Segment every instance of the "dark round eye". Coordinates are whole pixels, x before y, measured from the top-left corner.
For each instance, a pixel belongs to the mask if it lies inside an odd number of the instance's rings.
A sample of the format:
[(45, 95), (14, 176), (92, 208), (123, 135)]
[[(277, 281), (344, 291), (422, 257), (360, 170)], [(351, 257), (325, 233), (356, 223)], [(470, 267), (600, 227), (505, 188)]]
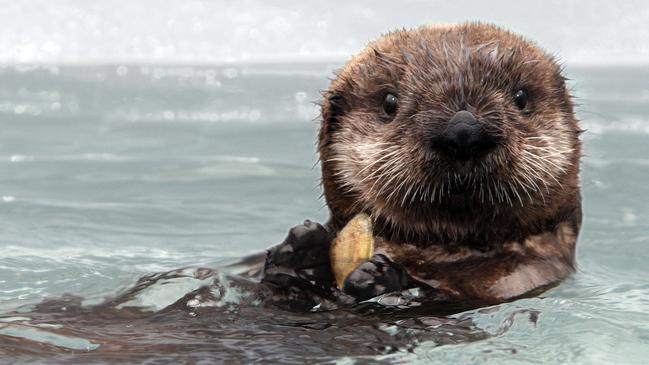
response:
[(398, 99), (394, 94), (388, 93), (385, 97), (382, 105), (384, 110), (386, 114), (391, 115), (392, 115), (396, 112), (398, 105)]
[(528, 95), (526, 90), (522, 89), (520, 89), (515, 93), (514, 98), (515, 103), (517, 107), (521, 110), (525, 109), (527, 105), (528, 101)]

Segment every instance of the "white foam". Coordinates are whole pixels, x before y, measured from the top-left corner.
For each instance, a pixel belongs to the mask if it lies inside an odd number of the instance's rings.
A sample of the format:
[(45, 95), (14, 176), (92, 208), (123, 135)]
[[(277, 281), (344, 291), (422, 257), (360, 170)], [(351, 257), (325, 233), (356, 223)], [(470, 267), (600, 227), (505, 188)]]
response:
[[(144, 162), (151, 161), (155, 157), (143, 158), (135, 158), (109, 153), (97, 153), (89, 152), (89, 153), (58, 155), (13, 155), (1, 159), (12, 163), (35, 162), (78, 161), (117, 162)], [(190, 155), (186, 156), (180, 156), (173, 159), (178, 161), (211, 162), (234, 162), (252, 164), (257, 164), (261, 162), (260, 158), (256, 156), (217, 155)]]
[(649, 134), (649, 120), (641, 117), (631, 117), (623, 120), (613, 121), (590, 119), (581, 122), (582, 128), (586, 129), (585, 136), (606, 134), (611, 132), (634, 133)]
[(54, 161), (129, 161), (130, 159), (126, 157), (108, 153), (91, 153), (60, 155), (49, 155), (45, 156), (33, 155), (20, 155), (18, 154), (9, 156), (6, 160), (13, 163), (40, 161), (45, 161), (49, 162)]

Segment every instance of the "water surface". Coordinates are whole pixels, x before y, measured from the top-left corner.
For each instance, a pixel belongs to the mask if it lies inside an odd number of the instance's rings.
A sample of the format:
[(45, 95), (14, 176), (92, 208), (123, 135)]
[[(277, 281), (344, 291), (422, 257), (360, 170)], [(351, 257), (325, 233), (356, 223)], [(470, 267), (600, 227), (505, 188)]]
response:
[[(0, 352), (3, 360), (39, 363), (44, 361), (75, 362), (218, 360), (336, 361), (442, 363), (644, 363), (649, 356), (649, 207), (647, 203), (649, 168), (649, 70), (642, 68), (568, 68), (584, 128), (585, 155), (582, 170), (585, 220), (578, 248), (579, 271), (563, 284), (539, 297), (449, 316), (378, 314), (371, 309), (302, 315), (263, 307), (242, 286), (222, 281), (222, 274), (198, 268), (219, 268), (281, 241), (289, 228), (307, 218), (323, 222), (328, 215), (320, 196), (315, 149), (319, 92), (324, 89), (335, 65), (313, 63), (210, 67), (126, 65), (0, 68)], [(218, 278), (220, 285), (209, 287)]]

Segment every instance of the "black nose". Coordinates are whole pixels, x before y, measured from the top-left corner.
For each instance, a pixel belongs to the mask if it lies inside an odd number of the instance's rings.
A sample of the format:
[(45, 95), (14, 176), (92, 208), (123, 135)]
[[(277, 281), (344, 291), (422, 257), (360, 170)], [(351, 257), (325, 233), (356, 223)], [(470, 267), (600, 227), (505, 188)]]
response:
[(496, 143), (495, 138), (485, 131), (482, 125), (478, 122), (473, 114), (467, 111), (459, 111), (451, 118), (446, 129), (439, 135), (433, 139), (433, 147), (443, 153), (455, 158), (465, 160), (482, 154), (494, 147)]

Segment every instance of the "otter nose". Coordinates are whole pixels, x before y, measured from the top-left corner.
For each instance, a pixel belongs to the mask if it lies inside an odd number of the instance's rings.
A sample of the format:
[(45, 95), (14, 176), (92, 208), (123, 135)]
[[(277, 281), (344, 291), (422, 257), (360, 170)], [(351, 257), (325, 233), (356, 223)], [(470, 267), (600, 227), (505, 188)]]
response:
[(494, 139), (485, 132), (483, 127), (478, 122), (473, 114), (467, 111), (458, 111), (450, 120), (446, 129), (433, 140), (433, 147), (443, 153), (456, 158), (465, 160), (483, 153), (492, 148), (495, 144)]

